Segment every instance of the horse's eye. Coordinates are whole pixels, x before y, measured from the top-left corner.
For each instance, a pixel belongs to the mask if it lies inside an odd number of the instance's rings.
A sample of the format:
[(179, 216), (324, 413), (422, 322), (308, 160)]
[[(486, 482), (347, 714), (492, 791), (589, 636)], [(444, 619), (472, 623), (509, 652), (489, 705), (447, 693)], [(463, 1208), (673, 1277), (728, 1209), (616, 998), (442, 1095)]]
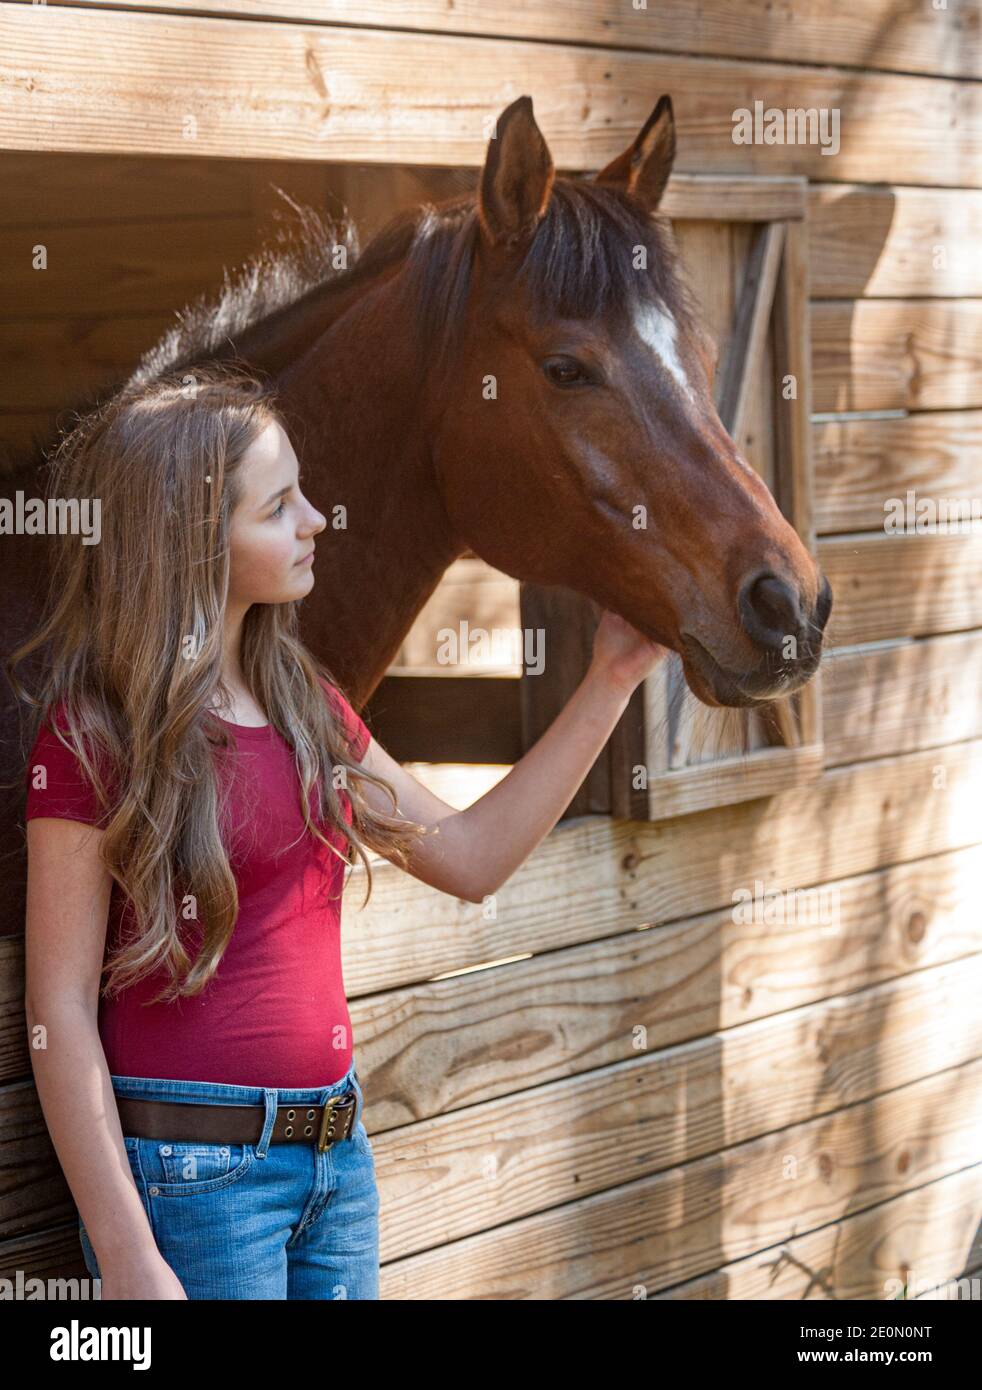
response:
[(542, 369), (547, 378), (552, 384), (562, 387), (575, 386), (589, 383), (591, 379), (585, 368), (573, 358), (565, 356), (558, 356), (545, 359), (542, 364)]

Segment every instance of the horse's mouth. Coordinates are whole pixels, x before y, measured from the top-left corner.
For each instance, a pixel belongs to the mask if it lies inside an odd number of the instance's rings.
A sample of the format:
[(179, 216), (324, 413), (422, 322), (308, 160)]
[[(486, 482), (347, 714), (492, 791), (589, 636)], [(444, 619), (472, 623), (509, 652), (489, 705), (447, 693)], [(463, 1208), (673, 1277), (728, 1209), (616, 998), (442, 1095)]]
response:
[(821, 660), (821, 646), (811, 647), (806, 655), (792, 665), (784, 661), (764, 663), (751, 673), (733, 673), (722, 666), (701, 642), (690, 634), (682, 634), (680, 648), (686, 680), (694, 695), (704, 704), (737, 708), (760, 706), (789, 695), (808, 682), (815, 673)]

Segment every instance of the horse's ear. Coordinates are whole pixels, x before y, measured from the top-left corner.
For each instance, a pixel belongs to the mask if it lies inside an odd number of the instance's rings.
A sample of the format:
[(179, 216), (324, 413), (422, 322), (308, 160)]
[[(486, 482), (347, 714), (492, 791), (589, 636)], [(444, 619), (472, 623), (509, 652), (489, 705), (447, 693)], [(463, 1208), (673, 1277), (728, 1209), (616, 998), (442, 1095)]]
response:
[(480, 180), (477, 201), (478, 218), (483, 237), (492, 246), (503, 244), (512, 248), (530, 239), (546, 209), (555, 175), (555, 168), (548, 148), (534, 118), (531, 97), (522, 96), (508, 106), (498, 119), (496, 134), (490, 141)]
[(676, 149), (674, 116), (670, 97), (665, 93), (659, 100), (632, 145), (623, 152), (595, 176), (595, 182), (617, 187), (631, 195), (640, 202), (647, 212), (654, 212), (662, 197), (673, 166)]

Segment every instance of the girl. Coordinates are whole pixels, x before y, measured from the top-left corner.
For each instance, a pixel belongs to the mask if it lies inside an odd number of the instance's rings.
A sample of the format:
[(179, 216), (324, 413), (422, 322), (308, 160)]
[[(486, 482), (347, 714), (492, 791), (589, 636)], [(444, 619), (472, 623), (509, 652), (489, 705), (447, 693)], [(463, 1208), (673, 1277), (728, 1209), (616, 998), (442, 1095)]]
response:
[[(49, 609), (41, 629), (7, 663), (14, 687), (35, 711), (28, 765), (26, 1004), (36, 1085), (55, 1148), (78, 1206), (84, 1262), (108, 1299), (378, 1298), (378, 1195), (340, 968), (340, 898), (348, 856), (362, 859), (372, 892), (368, 846), (429, 885), (477, 903), (503, 883), (554, 826), (609, 736), (634, 688), (664, 652), (609, 612), (598, 627), (591, 670), (549, 730), (500, 783), (467, 810), (457, 811), (425, 789), (379, 746), (328, 672), (298, 639), (298, 603), (312, 590), (315, 539), (327, 523), (301, 492), (296, 456), (277, 412), (272, 385), (241, 367), (210, 364), (117, 393), (62, 441), (53, 458), (52, 496), (100, 499), (102, 536), (96, 546), (58, 535)], [(35, 697), (13, 676), (14, 666), (44, 644), (49, 665)]]

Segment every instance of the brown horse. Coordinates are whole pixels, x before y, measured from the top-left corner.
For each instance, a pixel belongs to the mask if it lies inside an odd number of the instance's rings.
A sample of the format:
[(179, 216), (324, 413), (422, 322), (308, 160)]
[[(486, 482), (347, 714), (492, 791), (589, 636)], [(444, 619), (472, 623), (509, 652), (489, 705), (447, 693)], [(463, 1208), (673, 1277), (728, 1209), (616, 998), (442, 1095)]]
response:
[[(337, 246), (307, 210), (301, 261), (259, 261), (214, 304), (200, 303), (143, 360), (130, 381), (218, 356), (236, 356), (274, 376), (309, 498), (329, 519), (318, 544), (317, 583), (302, 612), (302, 635), (362, 704), (380, 681), (416, 616), (451, 562), (469, 548), (511, 577), (578, 590), (681, 655), (689, 687), (707, 704), (750, 705), (801, 686), (816, 670), (832, 595), (814, 560), (721, 424), (711, 398), (715, 346), (699, 325), (665, 219), (653, 217), (671, 172), (676, 142), (671, 102), (663, 96), (630, 147), (591, 181), (559, 178), (526, 96), (502, 112), (475, 193), (401, 215), (376, 237), (351, 269), (337, 269)], [(19, 641), (34, 621), (41, 553), (20, 543), (0, 575)], [(7, 736), (4, 778), (17, 772), (15, 740)], [(350, 250), (354, 232), (345, 225), (341, 242)]]

